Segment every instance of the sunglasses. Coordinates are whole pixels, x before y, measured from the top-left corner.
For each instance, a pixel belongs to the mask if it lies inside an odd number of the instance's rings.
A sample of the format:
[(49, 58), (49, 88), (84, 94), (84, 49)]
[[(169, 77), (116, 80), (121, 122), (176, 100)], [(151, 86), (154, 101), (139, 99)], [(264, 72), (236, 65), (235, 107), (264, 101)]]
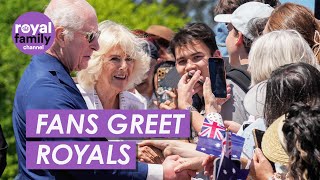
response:
[(98, 32), (79, 32), (83, 34), (84, 34), (86, 38), (89, 43), (93, 42), (93, 41), (96, 37), (98, 39), (100, 35), (101, 31), (96, 31)]

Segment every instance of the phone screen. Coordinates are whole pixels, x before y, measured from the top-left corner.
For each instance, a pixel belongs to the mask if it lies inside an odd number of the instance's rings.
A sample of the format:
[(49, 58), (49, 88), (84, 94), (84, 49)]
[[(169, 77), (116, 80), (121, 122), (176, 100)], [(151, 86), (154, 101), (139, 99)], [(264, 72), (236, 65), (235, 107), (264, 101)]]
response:
[(264, 136), (265, 131), (262, 131), (257, 129), (253, 129), (252, 131), (254, 138), (254, 140), (256, 148), (260, 148), (261, 150), (261, 145), (263, 134)]
[(225, 98), (227, 97), (226, 82), (226, 75), (225, 71), (224, 60), (221, 58), (211, 57), (213, 58), (209, 58), (208, 63), (209, 61), (209, 68), (211, 84), (211, 88), (214, 95), (219, 98)]

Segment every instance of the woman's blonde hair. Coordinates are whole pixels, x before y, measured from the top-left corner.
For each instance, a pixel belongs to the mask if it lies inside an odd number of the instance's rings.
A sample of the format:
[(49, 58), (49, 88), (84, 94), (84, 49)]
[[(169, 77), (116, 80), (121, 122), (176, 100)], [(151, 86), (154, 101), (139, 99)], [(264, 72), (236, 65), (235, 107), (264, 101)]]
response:
[(129, 89), (134, 87), (134, 85), (138, 84), (143, 80), (145, 73), (149, 70), (150, 58), (144, 50), (147, 42), (144, 40), (140, 39), (133, 34), (132, 34), (130, 30), (122, 25), (116, 23), (108, 20), (99, 23), (99, 30), (102, 32), (98, 40), (100, 47), (99, 51), (94, 51), (88, 63), (88, 67), (77, 74), (78, 81), (81, 87), (87, 90), (92, 90), (95, 85), (97, 80), (101, 74), (103, 65), (105, 62), (103, 59), (103, 55), (109, 52), (112, 48), (116, 46), (120, 46), (125, 53), (131, 58), (134, 59), (134, 67), (132, 73), (129, 77), (128, 81), (129, 81), (128, 85), (125, 89)]
[(305, 40), (297, 31), (293, 30), (281, 30), (279, 31), (274, 31), (266, 34), (257, 39), (254, 43), (249, 54), (249, 67), (248, 69), (251, 73), (251, 87), (258, 83), (262, 81), (270, 78), (272, 71), (278, 68), (283, 65), (293, 63), (300, 62), (304, 62), (314, 66), (319, 70), (319, 66), (316, 58), (308, 44)]

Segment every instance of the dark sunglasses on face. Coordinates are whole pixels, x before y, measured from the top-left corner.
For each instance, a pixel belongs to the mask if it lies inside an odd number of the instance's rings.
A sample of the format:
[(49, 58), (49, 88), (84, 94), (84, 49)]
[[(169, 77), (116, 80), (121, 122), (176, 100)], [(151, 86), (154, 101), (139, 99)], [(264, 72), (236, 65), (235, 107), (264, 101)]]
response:
[(101, 31), (96, 31), (98, 32), (82, 32), (85, 36), (88, 42), (91, 43), (96, 37), (98, 39), (100, 35)]
[(65, 27), (66, 29), (70, 29), (72, 31), (77, 32), (81, 34), (85, 35), (85, 37), (89, 43), (94, 42), (92, 41), (96, 38), (98, 39), (101, 33), (101, 31), (94, 32), (94, 31), (87, 32), (85, 31), (74, 30), (73, 28), (69, 28)]

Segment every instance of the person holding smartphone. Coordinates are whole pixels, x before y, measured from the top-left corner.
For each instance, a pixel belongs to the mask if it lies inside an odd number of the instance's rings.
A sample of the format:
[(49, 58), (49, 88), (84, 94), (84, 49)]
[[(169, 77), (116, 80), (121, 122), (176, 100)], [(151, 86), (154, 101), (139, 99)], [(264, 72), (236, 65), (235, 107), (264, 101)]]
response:
[[(170, 48), (176, 60), (176, 69), (181, 76), (189, 73), (187, 79), (190, 79), (189, 75), (194, 76), (198, 73), (199, 77), (196, 84), (189, 83), (189, 80), (180, 84), (177, 91), (178, 103), (178, 109), (189, 109), (192, 113), (192, 126), (194, 130), (192, 132), (193, 142), (197, 142), (197, 134), (201, 129), (204, 117), (204, 112), (205, 106), (203, 96), (203, 83), (199, 83), (205, 81), (206, 77), (210, 77), (208, 59), (215, 55), (220, 56), (220, 53), (215, 42), (215, 37), (211, 28), (207, 25), (203, 23), (192, 23), (188, 24), (175, 34), (170, 44)], [(223, 106), (228, 112), (234, 114), (232, 120), (241, 122), (245, 120), (241, 114), (245, 114), (244, 108), (232, 106)], [(221, 105), (227, 100), (228, 98), (219, 99), (219, 105)], [(216, 111), (220, 112), (220, 108)], [(226, 82), (230, 84), (230, 81)]]

